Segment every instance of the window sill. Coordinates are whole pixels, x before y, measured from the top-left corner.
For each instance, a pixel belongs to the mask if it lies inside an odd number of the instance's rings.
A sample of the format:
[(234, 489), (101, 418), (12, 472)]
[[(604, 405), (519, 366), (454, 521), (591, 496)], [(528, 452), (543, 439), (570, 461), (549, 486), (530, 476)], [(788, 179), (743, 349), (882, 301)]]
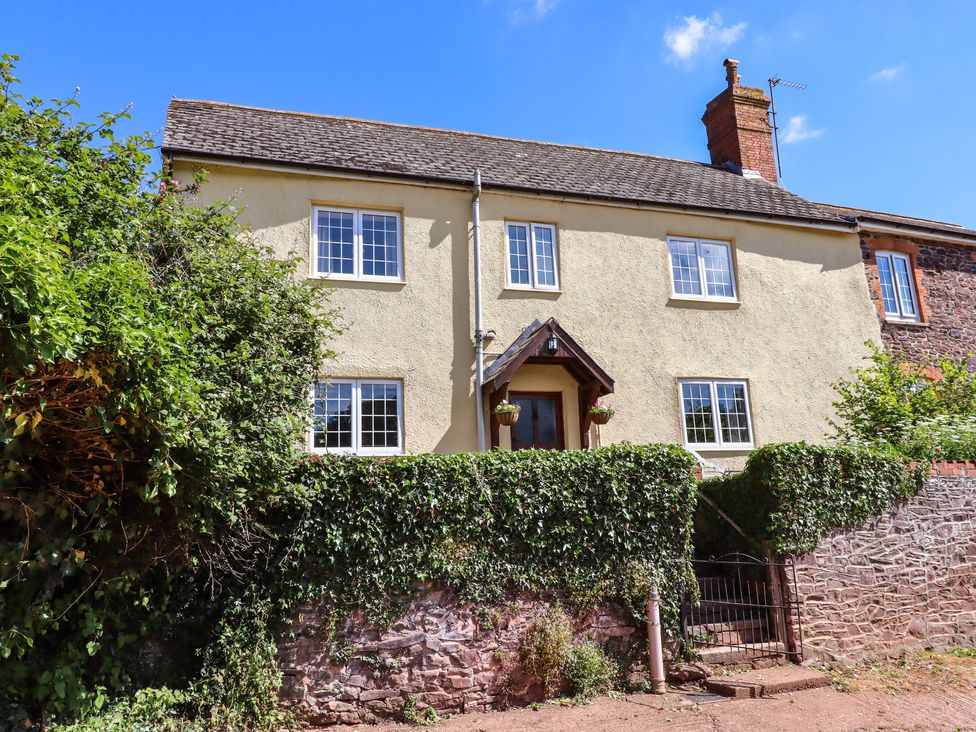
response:
[(540, 288), (522, 287), (507, 285), (503, 288), (503, 292), (524, 294), (547, 295), (560, 295), (563, 291), (558, 288)]
[(748, 444), (712, 445), (684, 445), (685, 449), (697, 452), (735, 452), (750, 451), (754, 449), (754, 444)]
[(883, 322), (887, 325), (898, 326), (903, 327), (924, 329), (930, 327), (929, 323), (925, 322), (890, 319), (886, 318)]
[(666, 304), (671, 307), (676, 307), (712, 309), (736, 309), (742, 306), (741, 300), (708, 299), (702, 298), (686, 297), (671, 295)]
[(373, 285), (377, 284), (394, 285), (394, 286), (407, 284), (404, 279), (399, 279), (372, 277), (342, 277), (317, 274), (311, 274), (308, 279), (317, 283), (336, 284), (368, 284)]

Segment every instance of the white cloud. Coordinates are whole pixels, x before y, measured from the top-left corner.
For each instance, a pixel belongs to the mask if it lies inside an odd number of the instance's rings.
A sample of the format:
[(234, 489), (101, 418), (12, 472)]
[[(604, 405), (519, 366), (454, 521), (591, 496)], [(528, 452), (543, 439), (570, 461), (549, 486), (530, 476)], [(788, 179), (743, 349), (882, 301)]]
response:
[(698, 54), (711, 50), (718, 50), (729, 46), (740, 39), (748, 24), (743, 22), (724, 27), (722, 17), (717, 12), (704, 19), (693, 15), (683, 17), (683, 25), (676, 27), (669, 27), (664, 34), (664, 41), (670, 52), (670, 59), (690, 64)]
[(783, 144), (792, 144), (802, 142), (808, 140), (821, 138), (825, 134), (825, 129), (812, 129), (808, 128), (806, 115), (798, 115), (790, 117), (788, 121), (785, 133), (782, 137)]
[(541, 19), (557, 7), (561, 0), (517, 0), (517, 5), (509, 14), (509, 20), (513, 23), (518, 23), (531, 18)]
[(870, 76), (870, 80), (875, 81), (892, 81), (903, 73), (907, 67), (904, 63), (897, 66), (883, 68)]

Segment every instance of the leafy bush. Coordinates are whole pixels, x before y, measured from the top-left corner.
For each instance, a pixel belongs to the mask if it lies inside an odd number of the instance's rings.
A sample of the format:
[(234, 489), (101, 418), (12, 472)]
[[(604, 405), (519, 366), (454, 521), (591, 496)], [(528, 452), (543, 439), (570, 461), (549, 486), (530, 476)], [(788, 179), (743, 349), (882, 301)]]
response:
[[(919, 422), (948, 416), (967, 417), (976, 416), (976, 373), (969, 371), (967, 359), (957, 360), (943, 358), (921, 363), (911, 363), (902, 355), (888, 352), (869, 343), (871, 366), (853, 371), (853, 376), (834, 385), (839, 397), (834, 404), (840, 421), (832, 423), (837, 437), (842, 440), (865, 443), (884, 442), (895, 446), (900, 445), (908, 432)], [(940, 375), (938, 379), (931, 378), (934, 371)]]
[(521, 639), (520, 652), (521, 666), (527, 674), (542, 681), (545, 696), (550, 697), (559, 692), (563, 681), (563, 672), (573, 640), (572, 622), (564, 610), (556, 605), (549, 608), (534, 619)]
[(567, 683), (570, 694), (580, 699), (588, 699), (612, 687), (617, 671), (615, 664), (598, 644), (589, 641), (585, 641), (568, 649), (563, 664), (562, 673)]
[(187, 694), (163, 687), (158, 689), (150, 688), (141, 689), (133, 694), (132, 698), (114, 703), (108, 708), (95, 713), (80, 721), (66, 724), (56, 724), (51, 727), (51, 732), (194, 732), (199, 728), (195, 723), (184, 716), (181, 711), (187, 702)]
[(320, 372), (326, 343), (335, 331), (319, 291), (294, 278), (295, 262), (275, 260), (270, 251), (254, 246), (228, 206), (196, 207), (197, 180), (180, 182), (148, 172), (153, 145), (149, 136), (115, 139), (113, 125), (126, 114), (105, 114), (94, 124), (73, 122), (74, 99), (46, 102), (17, 95), (12, 56), (0, 61), (0, 458), (0, 689), (4, 689), (0, 720), (65, 720), (104, 708), (110, 699), (139, 687), (182, 687), (195, 672), (196, 651), (208, 642), (228, 598), (243, 591), (267, 541), (263, 518), (289, 494), (302, 425), (308, 417), (307, 385)]
[(696, 500), (695, 459), (680, 447), (617, 445), (589, 451), (501, 451), (474, 454), (409, 456), (380, 461), (351, 457), (308, 458), (302, 465), (300, 479), (307, 488), (301, 501), (278, 518), (275, 530), (282, 539), (269, 563), (273, 575), (264, 584), (284, 586), (290, 603), (313, 598), (340, 612), (350, 607), (362, 607), (370, 617), (382, 620), (397, 611), (396, 599), (408, 595), (417, 582), (432, 581), (444, 585), (467, 600), (488, 604), (501, 600), (509, 591), (559, 591), (589, 585), (588, 601), (624, 602), (641, 618), (646, 596), (633, 596), (657, 580), (673, 620), (680, 595), (690, 576), (691, 520)]
[(976, 461), (976, 415), (970, 416), (942, 416), (920, 420), (905, 432), (898, 447), (902, 453), (918, 461), (944, 460), (953, 461)]
[[(702, 484), (702, 492), (759, 541), (768, 541), (774, 552), (795, 553), (812, 549), (829, 533), (836, 529), (856, 525), (883, 512), (900, 500), (914, 495), (920, 483), (921, 471), (910, 467), (906, 460), (891, 448), (811, 445), (802, 442), (767, 445), (751, 453), (743, 474)], [(701, 513), (705, 521), (723, 522), (720, 517)]]

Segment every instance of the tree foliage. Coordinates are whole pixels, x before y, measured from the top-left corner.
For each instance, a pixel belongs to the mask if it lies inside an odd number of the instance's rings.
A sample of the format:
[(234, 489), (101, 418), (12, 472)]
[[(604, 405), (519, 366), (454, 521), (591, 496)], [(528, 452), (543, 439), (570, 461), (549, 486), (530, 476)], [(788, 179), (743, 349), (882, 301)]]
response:
[(4, 56), (0, 68), (0, 448), (0, 684), (5, 693), (0, 718), (37, 720), (42, 707), (54, 718), (100, 708), (111, 692), (136, 682), (156, 682), (172, 670), (158, 651), (170, 641), (183, 642), (192, 650), (210, 636), (187, 631), (186, 622), (212, 628), (221, 614), (220, 597), (245, 581), (264, 533), (262, 517), (294, 489), (289, 477), (300, 452), (299, 434), (308, 417), (307, 388), (330, 353), (323, 347), (335, 333), (335, 315), (317, 292), (296, 279), (294, 261), (278, 261), (251, 240), (229, 205), (196, 206), (197, 180), (180, 182), (149, 170), (153, 143), (148, 136), (116, 138), (113, 126), (128, 113), (103, 114), (97, 123), (74, 122), (75, 98), (50, 102), (18, 95), (12, 56)]
[(835, 435), (843, 440), (865, 443), (881, 441), (894, 446), (900, 446), (917, 423), (943, 417), (971, 417), (976, 415), (976, 374), (969, 370), (968, 359), (957, 360), (942, 358), (913, 364), (902, 355), (884, 350), (872, 344), (868, 344), (871, 349), (870, 366), (855, 370), (851, 377), (834, 385), (839, 397), (834, 404), (839, 420), (833, 423)]

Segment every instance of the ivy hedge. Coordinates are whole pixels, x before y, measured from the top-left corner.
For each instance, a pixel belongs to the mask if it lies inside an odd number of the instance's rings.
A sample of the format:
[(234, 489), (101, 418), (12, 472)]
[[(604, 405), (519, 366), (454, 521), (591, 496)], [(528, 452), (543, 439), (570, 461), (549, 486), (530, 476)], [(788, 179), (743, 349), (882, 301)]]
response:
[(506, 451), (452, 455), (421, 455), (380, 460), (349, 457), (310, 457), (300, 466), (301, 499), (276, 519), (276, 532), (282, 539), (270, 561), (285, 609), (293, 611), (295, 600), (316, 600), (339, 615), (357, 607), (376, 620), (396, 613), (398, 600), (427, 582), (447, 587), (466, 600), (489, 603), (501, 600), (509, 591), (563, 591), (569, 603), (581, 608), (608, 601), (624, 603), (640, 618), (652, 579), (658, 581), (673, 613), (691, 575), (691, 526), (697, 498), (694, 457), (676, 445), (620, 445), (586, 451)]
[[(914, 495), (920, 484), (922, 473), (894, 450), (877, 447), (815, 445), (800, 442), (767, 445), (751, 453), (744, 472), (701, 482), (701, 492), (737, 523), (754, 542), (767, 542), (774, 552), (797, 553), (812, 549), (833, 530), (856, 525), (883, 512), (899, 501)], [(712, 553), (734, 549), (754, 550), (755, 546), (735, 534), (707, 501), (700, 501), (696, 523), (702, 538), (698, 546)]]

